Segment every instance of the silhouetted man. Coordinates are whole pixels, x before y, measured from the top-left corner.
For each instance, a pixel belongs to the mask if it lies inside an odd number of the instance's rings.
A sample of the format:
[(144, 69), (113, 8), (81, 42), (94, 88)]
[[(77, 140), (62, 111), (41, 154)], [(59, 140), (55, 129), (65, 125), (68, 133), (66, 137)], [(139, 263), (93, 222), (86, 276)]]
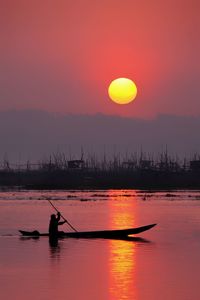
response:
[(63, 224), (67, 222), (65, 221), (59, 222), (60, 220), (60, 212), (57, 213), (57, 218), (55, 214), (52, 214), (51, 217), (49, 225), (49, 236), (52, 237), (58, 237), (59, 233), (62, 233), (58, 231), (58, 227), (59, 225), (63, 225)]

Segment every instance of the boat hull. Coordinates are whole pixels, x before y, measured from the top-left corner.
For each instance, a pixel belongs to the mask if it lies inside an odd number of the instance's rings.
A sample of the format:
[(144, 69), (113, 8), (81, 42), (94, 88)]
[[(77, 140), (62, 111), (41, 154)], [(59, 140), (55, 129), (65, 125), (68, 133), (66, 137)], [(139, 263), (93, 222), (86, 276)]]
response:
[[(122, 238), (131, 235), (138, 234), (142, 232), (146, 231), (154, 227), (157, 224), (151, 224), (145, 226), (134, 228), (125, 229), (117, 230), (109, 230), (95, 231), (75, 232), (59, 232), (58, 238), (109, 238)], [(19, 230), (19, 231), (22, 235), (23, 236), (32, 237), (49, 236), (49, 234), (47, 233), (41, 233), (37, 231), (36, 230), (31, 232), (27, 231)]]

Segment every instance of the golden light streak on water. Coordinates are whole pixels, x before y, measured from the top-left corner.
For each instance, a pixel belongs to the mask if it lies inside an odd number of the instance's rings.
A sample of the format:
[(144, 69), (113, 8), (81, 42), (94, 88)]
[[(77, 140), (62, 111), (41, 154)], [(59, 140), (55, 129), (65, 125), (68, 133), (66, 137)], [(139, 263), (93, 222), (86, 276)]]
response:
[[(135, 252), (135, 243), (130, 241), (116, 240), (109, 240), (109, 254), (110, 252), (109, 261), (109, 287), (110, 299), (115, 300), (123, 300), (130, 299), (130, 295), (132, 300), (136, 299), (135, 274), (136, 263)], [(111, 228), (115, 229), (119, 228), (123, 228), (134, 227), (135, 222), (134, 209), (133, 205), (126, 205), (126, 200), (124, 196), (117, 200), (114, 199), (115, 191), (109, 191), (110, 200), (114, 201), (109, 201), (110, 209), (110, 216)]]

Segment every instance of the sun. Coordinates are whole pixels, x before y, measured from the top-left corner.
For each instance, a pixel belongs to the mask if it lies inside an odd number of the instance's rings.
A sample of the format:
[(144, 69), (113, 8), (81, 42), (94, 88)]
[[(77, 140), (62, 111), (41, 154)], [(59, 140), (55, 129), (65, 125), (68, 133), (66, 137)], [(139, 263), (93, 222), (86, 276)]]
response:
[(108, 93), (111, 100), (118, 104), (127, 104), (131, 102), (136, 98), (137, 92), (137, 87), (135, 83), (131, 80), (127, 78), (117, 78), (111, 82), (108, 88)]

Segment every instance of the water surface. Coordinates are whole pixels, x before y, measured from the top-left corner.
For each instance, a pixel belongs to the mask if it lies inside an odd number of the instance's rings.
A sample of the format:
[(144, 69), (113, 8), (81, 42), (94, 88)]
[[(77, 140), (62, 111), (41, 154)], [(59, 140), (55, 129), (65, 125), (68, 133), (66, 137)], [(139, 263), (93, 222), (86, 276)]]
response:
[[(143, 300), (168, 299), (193, 300), (200, 299), (199, 279), (200, 275), (199, 263), (200, 243), (200, 191), (158, 192), (154, 193), (131, 190), (101, 191), (22, 191), (0, 192), (0, 286), (2, 299), (39, 300), (65, 299), (72, 300), (123, 300), (128, 299)], [(48, 238), (31, 239), (18, 236), (18, 229), (32, 230), (37, 229), (45, 233), (48, 227), (49, 217), (53, 210), (46, 199), (51, 199), (77, 230), (115, 229), (141, 226), (152, 223), (158, 223), (157, 227), (139, 235), (143, 240), (137, 241), (70, 239), (60, 240), (56, 247), (49, 244)], [(68, 230), (65, 224), (62, 229)]]

